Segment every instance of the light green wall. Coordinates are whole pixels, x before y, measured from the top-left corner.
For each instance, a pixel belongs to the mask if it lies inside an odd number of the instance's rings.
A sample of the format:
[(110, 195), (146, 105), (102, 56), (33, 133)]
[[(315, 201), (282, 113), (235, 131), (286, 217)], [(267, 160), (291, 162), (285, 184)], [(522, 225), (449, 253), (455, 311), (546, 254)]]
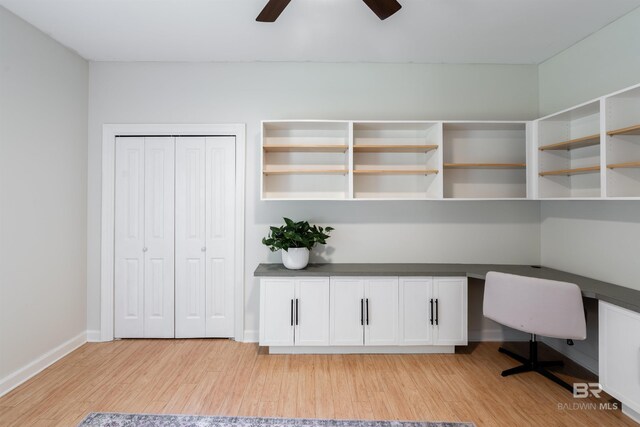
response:
[(49, 362), (83, 341), (86, 328), (86, 194), (88, 79), (88, 62), (0, 6), (0, 395)]
[(541, 115), (546, 115), (635, 84), (640, 83), (640, 7), (562, 52), (539, 65), (539, 98)]
[[(595, 278), (640, 290), (640, 271), (637, 267), (637, 260), (640, 253), (640, 202), (634, 201), (621, 202), (603, 201), (593, 202), (565, 201), (544, 201), (541, 207), (541, 259), (543, 265)], [(541, 115), (546, 115), (603, 95), (640, 83), (640, 8), (630, 13), (545, 62), (539, 65), (539, 101)]]

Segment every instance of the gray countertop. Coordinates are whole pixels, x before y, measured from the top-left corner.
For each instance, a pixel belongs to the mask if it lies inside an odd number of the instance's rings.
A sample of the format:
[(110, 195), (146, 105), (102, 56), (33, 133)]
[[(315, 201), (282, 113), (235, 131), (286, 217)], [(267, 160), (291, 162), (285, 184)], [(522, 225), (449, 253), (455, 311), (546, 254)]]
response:
[(478, 264), (399, 264), (361, 263), (357, 264), (347, 263), (330, 263), (326, 264), (310, 264), (303, 270), (288, 270), (281, 264), (259, 264), (254, 273), (255, 277), (295, 277), (314, 276), (318, 277), (339, 276), (464, 276), (484, 280), (487, 272), (494, 271), (532, 277), (569, 282), (577, 284), (585, 297), (602, 300), (640, 313), (640, 291), (585, 277), (545, 267), (537, 267), (526, 265)]

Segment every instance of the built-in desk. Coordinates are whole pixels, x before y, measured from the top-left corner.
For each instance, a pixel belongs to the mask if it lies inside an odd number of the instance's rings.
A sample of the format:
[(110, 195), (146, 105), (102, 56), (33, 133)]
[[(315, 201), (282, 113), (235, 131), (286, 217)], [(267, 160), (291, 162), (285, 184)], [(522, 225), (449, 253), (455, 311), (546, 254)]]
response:
[(585, 277), (545, 267), (534, 267), (527, 265), (477, 264), (446, 264), (426, 263), (422, 264), (338, 263), (329, 263), (325, 264), (310, 264), (303, 270), (288, 270), (281, 264), (259, 264), (254, 273), (255, 277), (319, 277), (342, 276), (463, 276), (484, 280), (487, 272), (494, 271), (532, 277), (576, 283), (581, 289), (584, 296), (611, 303), (640, 313), (640, 291)]
[[(367, 278), (372, 278), (372, 282), (386, 280), (400, 282), (400, 322), (411, 317), (411, 303), (416, 300), (423, 305), (425, 301), (438, 301), (437, 296), (450, 294), (461, 288), (460, 297), (449, 298), (443, 297), (443, 301), (451, 302), (449, 312), (455, 312), (453, 325), (466, 325), (466, 277), (484, 280), (489, 270), (524, 276), (575, 283), (580, 287), (585, 297), (599, 300), (598, 328), (599, 332), (599, 380), (603, 389), (622, 402), (622, 411), (640, 423), (640, 348), (640, 291), (550, 268), (525, 265), (477, 264), (373, 264), (311, 264), (302, 270), (288, 270), (281, 264), (259, 264), (253, 275), (261, 278), (261, 282), (272, 281), (277, 285), (292, 280), (306, 291), (305, 281), (326, 281), (324, 288), (328, 288), (329, 280), (336, 282), (331, 291), (340, 294), (350, 283)], [(432, 338), (427, 325), (429, 317), (424, 312), (416, 317), (420, 319), (424, 330), (400, 325), (400, 331), (404, 338), (401, 342), (405, 344), (412, 342), (411, 337), (416, 336), (431, 344), (442, 344)], [(461, 335), (461, 339), (449, 341), (448, 352), (453, 351), (453, 345), (463, 345), (466, 341), (466, 335)], [(424, 352), (444, 352), (440, 346), (424, 346)], [(294, 328), (293, 301), (298, 301), (297, 296), (291, 296), (291, 327)], [(387, 296), (391, 306), (396, 306), (393, 291)], [(261, 308), (263, 313), (268, 305), (261, 301)], [(418, 291), (426, 294), (412, 293)]]

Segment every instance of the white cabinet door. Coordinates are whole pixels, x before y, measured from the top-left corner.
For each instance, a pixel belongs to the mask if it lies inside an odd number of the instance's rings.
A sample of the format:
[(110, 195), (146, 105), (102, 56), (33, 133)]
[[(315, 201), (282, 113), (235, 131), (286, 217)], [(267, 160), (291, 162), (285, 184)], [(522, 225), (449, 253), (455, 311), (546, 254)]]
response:
[(467, 318), (467, 281), (466, 277), (435, 277), (433, 280), (433, 294), (435, 302), (435, 330), (434, 345), (467, 345), (468, 341), (467, 337), (468, 333)]
[(599, 380), (604, 390), (634, 411), (640, 413), (640, 314), (605, 302), (599, 301)]
[(145, 138), (145, 232), (144, 314), (144, 336), (150, 338), (174, 338), (174, 145), (174, 139), (170, 137), (158, 137), (156, 138)]
[(403, 345), (427, 345), (432, 344), (433, 316), (433, 311), (434, 303), (432, 293), (432, 285), (433, 281), (431, 277), (401, 277), (399, 280), (400, 302), (400, 331), (401, 335), (400, 340)]
[(177, 338), (204, 337), (206, 333), (205, 257), (206, 243), (205, 220), (205, 168), (206, 162), (205, 137), (176, 138), (176, 203), (175, 218), (176, 260), (175, 271), (176, 275), (175, 292), (175, 330)]
[(300, 346), (318, 346), (329, 345), (329, 309), (330, 287), (328, 278), (303, 278), (296, 280), (295, 311), (295, 345)]
[(118, 138), (116, 142), (115, 201), (115, 227), (114, 306), (114, 337), (119, 338), (139, 338), (144, 337), (144, 194), (144, 138)]
[(273, 279), (261, 279), (260, 284), (260, 345), (265, 346), (294, 346), (294, 312), (295, 290), (295, 279), (275, 278)]
[(364, 283), (365, 293), (365, 345), (377, 346), (384, 345), (397, 345), (399, 340), (398, 325), (399, 321), (398, 298), (399, 294), (397, 277), (391, 278), (376, 278), (366, 279)]
[(211, 337), (232, 337), (234, 333), (234, 292), (235, 276), (234, 267), (235, 245), (234, 225), (235, 157), (235, 137), (208, 137), (205, 142), (206, 156), (206, 203), (206, 226), (205, 258), (206, 268), (206, 287), (205, 291), (206, 299), (206, 333), (202, 336)]
[(330, 344), (338, 346), (342, 345), (347, 346), (355, 346), (364, 344), (363, 330), (364, 316), (364, 283), (363, 279), (351, 278), (330, 277)]

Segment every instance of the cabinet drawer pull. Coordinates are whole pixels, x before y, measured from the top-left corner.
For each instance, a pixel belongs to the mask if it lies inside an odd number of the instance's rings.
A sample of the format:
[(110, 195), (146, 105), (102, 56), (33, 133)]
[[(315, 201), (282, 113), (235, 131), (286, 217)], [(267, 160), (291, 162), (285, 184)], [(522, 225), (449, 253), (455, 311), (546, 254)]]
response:
[(360, 303), (361, 313), (361, 325), (364, 325), (364, 299), (361, 299), (361, 305)]
[(438, 299), (436, 299), (435, 302), (435, 325), (438, 325), (439, 316), (438, 303)]
[(294, 312), (293, 314), (294, 306), (294, 301), (295, 300), (291, 299), (290, 312), (290, 323), (292, 327), (294, 324)]
[(369, 325), (369, 300), (367, 297), (366, 302), (366, 324)]
[(299, 300), (297, 297), (295, 300), (295, 325), (298, 326), (299, 324)]
[(430, 316), (429, 320), (431, 325), (435, 324), (434, 323), (434, 319), (433, 315), (434, 311), (433, 310), (433, 306), (434, 300), (432, 299), (430, 299)]

